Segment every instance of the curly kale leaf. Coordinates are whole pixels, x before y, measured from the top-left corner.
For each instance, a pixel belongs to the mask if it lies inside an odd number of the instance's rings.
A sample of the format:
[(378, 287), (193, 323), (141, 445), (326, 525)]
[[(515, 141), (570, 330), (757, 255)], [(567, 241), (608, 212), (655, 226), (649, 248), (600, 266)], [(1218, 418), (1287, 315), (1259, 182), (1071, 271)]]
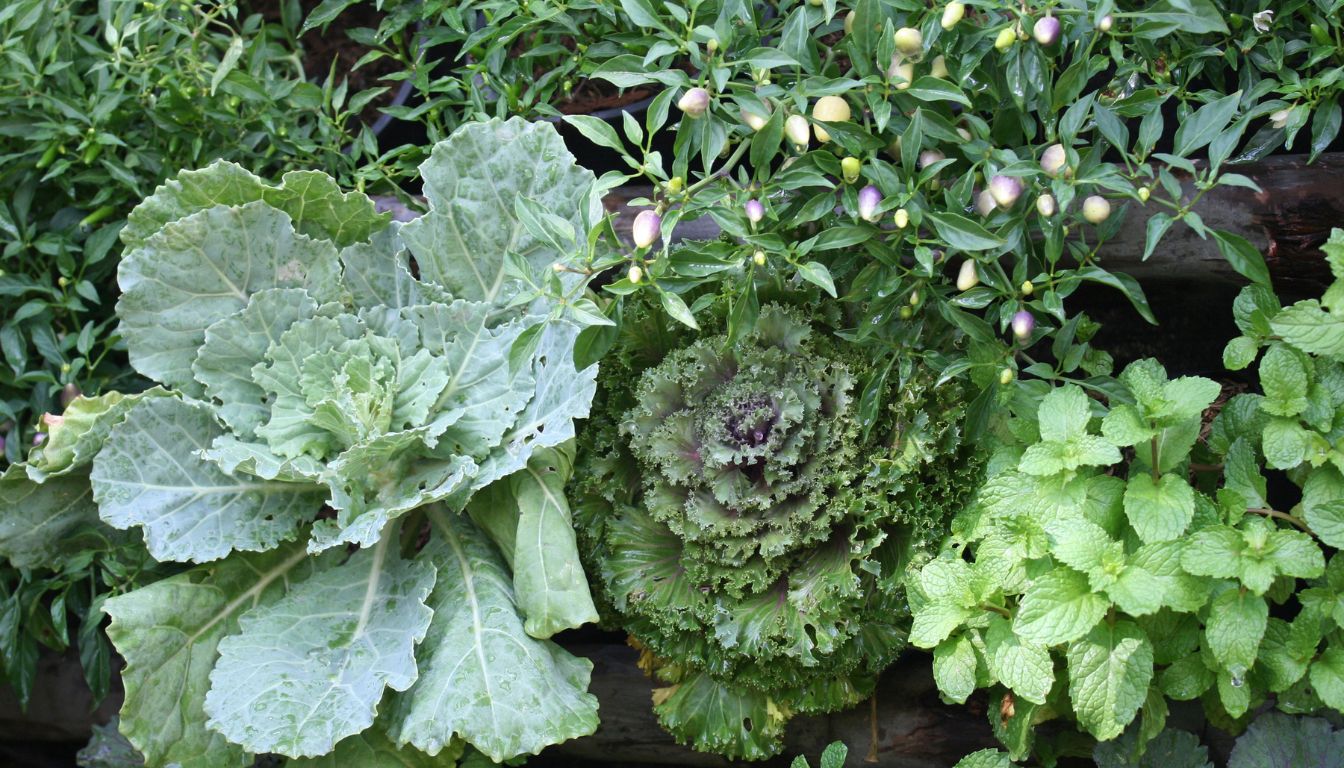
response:
[(959, 444), (960, 398), (954, 388), (936, 389), (919, 376), (893, 377), (882, 425), (865, 438), (858, 422), (858, 388), (872, 375), (872, 362), (811, 326), (798, 311), (773, 304), (763, 307), (754, 333), (732, 344), (721, 335), (688, 342), (634, 305), (627, 306), (627, 325), (600, 382), (598, 415), (581, 434), (575, 515), (608, 621), (627, 630), (647, 653), (647, 666), (668, 685), (657, 696), (656, 711), (665, 727), (699, 749), (756, 759), (777, 753), (785, 722), (796, 713), (831, 711), (855, 703), (872, 691), (877, 675), (904, 645), (909, 621), (902, 586), (905, 567), (936, 539), (948, 512), (973, 488), (980, 462)]

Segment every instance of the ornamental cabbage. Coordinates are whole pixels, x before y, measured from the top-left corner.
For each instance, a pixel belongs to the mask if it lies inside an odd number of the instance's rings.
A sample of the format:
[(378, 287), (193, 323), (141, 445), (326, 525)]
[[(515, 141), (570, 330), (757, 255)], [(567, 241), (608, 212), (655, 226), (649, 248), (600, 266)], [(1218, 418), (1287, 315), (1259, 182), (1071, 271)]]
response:
[[(179, 574), (106, 600), (108, 635), (126, 661), (121, 729), (152, 766), (206, 767), (250, 765), (252, 752), (361, 765), (375, 752), (406, 766), (446, 765), (469, 746), (498, 762), (595, 730), (597, 701), (586, 691), (592, 667), (548, 640), (554, 633), (598, 618), (580, 567), (568, 507), (555, 501), (576, 419), (586, 416), (595, 387), (596, 366), (577, 369), (572, 355), (578, 332), (554, 297), (583, 289), (550, 267), (568, 256), (562, 232), (586, 231), (601, 214), (591, 174), (576, 167), (552, 127), (515, 120), (470, 125), (437, 146), (421, 170), (430, 212), (403, 227), (392, 223), (363, 194), (343, 193), (321, 173), (290, 173), (275, 187), (228, 162), (181, 174), (138, 207), (127, 221), (118, 312), (131, 363), (162, 386), (137, 394), (77, 400), (29, 465), (5, 474), (4, 497), (39, 502), (0, 510), (7, 522), (57, 520), (53, 535), (93, 526), (138, 532), (154, 559), (187, 564)], [(53, 549), (32, 535), (0, 539), (11, 560)]]
[[(793, 714), (833, 711), (856, 703), (872, 692), (878, 675), (903, 647), (909, 622), (901, 583), (909, 561), (936, 543), (943, 521), (973, 487), (979, 463), (960, 440), (961, 394), (954, 386), (938, 388), (909, 365), (885, 387), (867, 356), (814, 328), (799, 310), (767, 304), (750, 335), (731, 344), (726, 336), (704, 337), (686, 344), (658, 318), (641, 317), (638, 306), (628, 308), (624, 337), (600, 378), (597, 415), (580, 434), (580, 467), (573, 485), (584, 551), (610, 623), (621, 626), (645, 652), (642, 664), (667, 685), (655, 692), (655, 708), (664, 727), (699, 749), (756, 760), (778, 752), (784, 725)], [(866, 426), (859, 416), (866, 383), (888, 404), (877, 420)]]

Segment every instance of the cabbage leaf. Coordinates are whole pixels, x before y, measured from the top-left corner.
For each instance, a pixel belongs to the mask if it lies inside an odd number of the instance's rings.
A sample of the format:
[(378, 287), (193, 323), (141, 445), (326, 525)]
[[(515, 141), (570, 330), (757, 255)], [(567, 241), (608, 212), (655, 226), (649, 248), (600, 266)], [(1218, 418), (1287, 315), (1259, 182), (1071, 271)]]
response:
[(106, 600), (110, 639), (127, 662), (120, 729), (151, 766), (206, 768), (247, 765), (255, 753), (276, 753), (307, 764), (451, 765), (470, 746), (498, 761), (529, 754), (597, 728), (597, 701), (587, 690), (592, 667), (547, 639), (555, 633), (597, 619), (561, 494), (572, 464), (562, 457), (595, 392), (596, 366), (576, 367), (573, 348), (584, 321), (563, 309), (585, 289), (577, 270), (562, 275), (550, 267), (580, 255), (534, 233), (515, 211), (517, 199), (580, 232), (602, 216), (592, 174), (577, 167), (552, 126), (515, 120), (471, 124), (436, 146), (422, 169), (429, 211), (405, 227), (391, 222), (362, 194), (344, 192), (324, 173), (295, 172), (274, 185), (223, 161), (165, 183), (132, 213), (125, 231), (118, 314), (132, 367), (160, 385), (143, 393), (77, 399), (52, 425), (48, 444), (0, 479), (0, 552), (23, 564), (61, 555), (63, 536), (141, 537), (155, 560), (188, 564), (182, 572)]

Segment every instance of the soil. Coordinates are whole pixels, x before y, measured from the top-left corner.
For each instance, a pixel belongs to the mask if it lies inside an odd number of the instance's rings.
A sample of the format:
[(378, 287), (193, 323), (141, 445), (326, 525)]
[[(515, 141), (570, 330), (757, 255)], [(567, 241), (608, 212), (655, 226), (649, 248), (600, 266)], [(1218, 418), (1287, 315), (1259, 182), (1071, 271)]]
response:
[[(337, 76), (347, 79), (349, 96), (382, 85), (389, 89), (371, 101), (360, 113), (361, 121), (371, 126), (381, 114), (380, 109), (393, 103), (402, 81), (383, 82), (382, 78), (399, 70), (400, 66), (395, 60), (384, 58), (370, 62), (355, 70), (355, 64), (369, 51), (367, 47), (350, 39), (349, 29), (377, 28), (384, 14), (371, 3), (356, 3), (343, 11), (325, 27), (315, 28), (299, 37), (304, 71), (311, 81), (323, 82), (331, 70), (334, 60)], [(279, 23), (281, 19), (280, 0), (252, 0), (246, 4), (270, 22)], [(301, 17), (305, 18), (321, 4), (321, 0), (300, 0)]]
[(572, 90), (570, 99), (555, 103), (555, 108), (565, 115), (584, 114), (592, 114), (601, 110), (624, 107), (650, 97), (656, 93), (656, 89), (649, 87), (637, 87), (622, 91), (606, 80), (584, 79), (578, 82)]

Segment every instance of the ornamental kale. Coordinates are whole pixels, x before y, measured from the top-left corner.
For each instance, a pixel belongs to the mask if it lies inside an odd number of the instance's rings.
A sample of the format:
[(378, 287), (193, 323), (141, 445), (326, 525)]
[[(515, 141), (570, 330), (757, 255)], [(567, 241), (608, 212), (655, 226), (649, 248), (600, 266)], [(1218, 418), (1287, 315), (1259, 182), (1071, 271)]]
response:
[[(547, 640), (553, 633), (598, 618), (583, 580), (567, 508), (554, 500), (568, 470), (563, 454), (594, 393), (596, 367), (576, 368), (572, 351), (584, 314), (577, 273), (551, 270), (601, 214), (591, 174), (575, 167), (552, 127), (516, 121), (473, 124), (436, 147), (421, 170), (431, 211), (406, 226), (392, 225), (364, 195), (341, 193), (323, 173), (290, 173), (275, 187), (226, 162), (179, 176), (134, 210), (126, 228), (118, 312), (132, 365), (164, 386), (136, 394), (77, 400), (30, 462), (5, 474), (6, 499), (27, 487), (29, 503), (5, 507), (6, 530), (29, 529), (30, 536), (3, 538), (4, 554), (19, 565), (51, 551), (72, 531), (136, 529), (155, 560), (199, 565), (106, 601), (110, 638), (126, 661), (121, 729), (151, 765), (205, 768), (248, 764), (250, 753), (276, 753), (298, 759), (329, 755), (334, 764), (359, 764), (371, 753), (393, 755), (398, 765), (445, 765), (469, 745), (498, 762), (593, 732), (597, 702), (586, 690), (592, 666)], [(461, 513), (469, 501), (479, 508), (480, 526)]]
[(974, 484), (978, 463), (960, 443), (961, 390), (950, 386), (935, 389), (919, 373), (893, 378), (880, 428), (865, 430), (857, 415), (863, 391), (874, 372), (866, 357), (812, 326), (800, 311), (775, 304), (764, 305), (752, 332), (734, 344), (721, 335), (680, 343), (687, 331), (668, 333), (666, 317), (641, 318), (638, 303), (628, 306), (621, 343), (601, 381), (600, 410), (581, 438), (578, 520), (612, 619), (646, 652), (643, 664), (668, 686), (655, 692), (656, 710), (664, 726), (699, 749), (756, 759), (778, 752), (783, 726), (793, 714), (831, 711), (854, 704), (872, 691), (878, 674), (904, 645), (907, 618), (901, 586), (906, 563), (935, 540), (946, 511), (955, 508)]

